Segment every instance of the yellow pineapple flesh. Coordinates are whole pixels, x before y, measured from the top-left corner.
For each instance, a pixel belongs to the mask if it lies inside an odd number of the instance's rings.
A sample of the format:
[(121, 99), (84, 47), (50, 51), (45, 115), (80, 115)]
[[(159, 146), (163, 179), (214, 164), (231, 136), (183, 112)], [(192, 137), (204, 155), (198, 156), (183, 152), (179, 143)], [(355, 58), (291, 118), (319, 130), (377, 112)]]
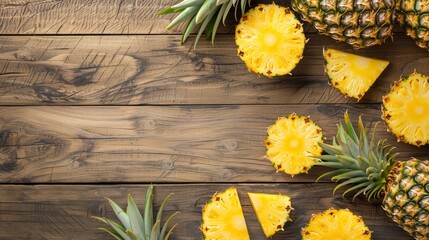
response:
[(260, 4), (243, 15), (235, 31), (238, 56), (243, 60), (250, 71), (270, 77), (275, 76), (288, 74), (293, 70), (302, 57), (304, 48), (306, 41), (301, 23), (297, 20), (295, 16), (289, 8), (279, 6), (274, 4)]
[(268, 129), (268, 134), (264, 143), (266, 147), (266, 156), (271, 162), (277, 171), (282, 171), (288, 174), (293, 175), (301, 173), (306, 173), (314, 164), (317, 160), (313, 157), (318, 156), (322, 153), (322, 149), (318, 144), (323, 142), (322, 129), (317, 125), (307, 116), (301, 116), (294, 113), (286, 117), (281, 117), (272, 125)]
[(342, 93), (347, 96), (360, 100), (369, 89), (384, 70), (388, 66), (389, 62), (388, 61), (370, 58), (348, 53), (333, 49), (328, 49), (324, 51), (325, 65), (325, 71), (329, 78), (331, 85), (338, 89)]
[(249, 198), (257, 217), (260, 224), (266, 237), (271, 237), (277, 232), (283, 229), (284, 224), (290, 219), (289, 215), (291, 210), (292, 210), (290, 197), (286, 195), (275, 194), (249, 193), (248, 194)]
[(244, 240), (248, 240), (250, 239), (237, 191), (235, 187), (231, 187), (223, 192), (215, 194), (211, 200), (205, 204), (202, 214), (202, 223), (201, 230), (205, 239), (210, 240), (229, 239)]
[(421, 146), (429, 143), (429, 77), (418, 73), (414, 73), (409, 76), (400, 80), (393, 86), (388, 94), (383, 97), (383, 112), (382, 116), (391, 132), (396, 136), (398, 140), (407, 143), (418, 146)]
[(354, 214), (348, 209), (330, 209), (326, 211), (315, 215), (314, 215), (307, 226), (302, 230), (302, 240), (332, 240), (336, 239), (341, 240), (367, 240), (371, 239), (371, 232), (364, 222), (362, 218)]

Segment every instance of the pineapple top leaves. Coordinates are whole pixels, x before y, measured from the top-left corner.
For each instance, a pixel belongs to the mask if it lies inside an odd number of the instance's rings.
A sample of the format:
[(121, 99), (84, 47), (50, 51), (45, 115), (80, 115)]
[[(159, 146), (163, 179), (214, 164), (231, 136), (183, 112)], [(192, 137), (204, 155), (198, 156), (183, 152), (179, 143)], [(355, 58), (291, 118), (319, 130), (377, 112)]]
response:
[(394, 164), (394, 159), (396, 155), (391, 152), (394, 148), (385, 144), (385, 140), (380, 140), (376, 142), (375, 135), (375, 127), (370, 140), (368, 137), (368, 132), (359, 116), (357, 133), (354, 129), (347, 112), (344, 115), (344, 124), (339, 123), (337, 135), (334, 137), (332, 145), (323, 143), (319, 143), (326, 154), (315, 157), (322, 160), (315, 164), (335, 169), (320, 176), (318, 180), (327, 176), (332, 176), (332, 180), (341, 182), (334, 190), (334, 192), (345, 185), (351, 185), (343, 194), (344, 197), (347, 193), (356, 191), (354, 198), (363, 193), (368, 199), (381, 197), (386, 183), (386, 179)]
[(205, 31), (207, 39), (211, 39), (213, 44), (219, 24), (222, 21), (225, 26), (225, 20), (232, 7), (235, 7), (235, 17), (237, 20), (237, 10), (239, 5), (243, 15), (247, 4), (250, 4), (250, 0), (182, 0), (178, 3), (162, 10), (157, 14), (163, 15), (166, 14), (179, 13), (170, 23), (167, 27), (167, 29), (171, 29), (183, 22), (187, 22), (186, 26), (183, 31), (181, 43), (185, 42), (194, 28), (198, 25), (200, 25), (200, 27), (195, 40), (194, 47), (196, 46), (203, 32)]
[(117, 240), (167, 240), (174, 229), (175, 225), (168, 230), (168, 226), (172, 218), (179, 212), (176, 212), (167, 218), (167, 219), (161, 229), (161, 221), (163, 209), (169, 198), (172, 194), (168, 195), (164, 200), (160, 207), (156, 216), (155, 222), (153, 222), (153, 208), (152, 204), (153, 192), (153, 187), (152, 185), (147, 189), (146, 198), (143, 216), (140, 212), (131, 195), (128, 195), (128, 205), (125, 212), (115, 202), (108, 198), (106, 198), (120, 221), (121, 225), (109, 219), (97, 217), (93, 217), (93, 218), (110, 226), (112, 228), (98, 228), (108, 233)]

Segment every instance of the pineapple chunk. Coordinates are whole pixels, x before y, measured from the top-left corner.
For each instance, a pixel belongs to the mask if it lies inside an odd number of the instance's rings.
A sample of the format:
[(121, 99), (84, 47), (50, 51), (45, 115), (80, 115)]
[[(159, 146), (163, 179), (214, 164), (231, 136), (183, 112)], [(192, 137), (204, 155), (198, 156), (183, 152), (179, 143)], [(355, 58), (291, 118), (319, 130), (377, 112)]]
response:
[(325, 65), (325, 70), (330, 80), (330, 83), (342, 93), (347, 96), (355, 98), (359, 101), (369, 89), (376, 80), (388, 65), (388, 61), (370, 58), (356, 55), (332, 49), (328, 49), (324, 51)]
[(409, 76), (399, 81), (393, 86), (388, 94), (383, 97), (383, 112), (382, 116), (391, 132), (396, 136), (398, 140), (407, 143), (417, 146), (421, 146), (429, 143), (429, 77), (418, 73), (414, 73)]
[(293, 175), (301, 173), (306, 173), (314, 164), (317, 160), (313, 156), (320, 156), (322, 152), (322, 148), (318, 144), (323, 142), (323, 137), (321, 128), (314, 123), (308, 116), (301, 116), (294, 113), (286, 117), (281, 117), (272, 125), (268, 129), (268, 135), (264, 143), (267, 149), (266, 156), (271, 162), (277, 171), (282, 171), (288, 174)]
[(290, 219), (289, 215), (291, 210), (292, 210), (290, 197), (285, 195), (254, 193), (249, 192), (248, 195), (250, 200), (259, 222), (267, 238), (272, 236), (278, 231), (282, 230), (285, 223)]
[(207, 202), (202, 212), (202, 224), (201, 229), (203, 233), (204, 239), (209, 240), (227, 239), (244, 240), (250, 239), (237, 191), (235, 187), (231, 187), (223, 192), (215, 194), (211, 200)]
[(250, 71), (270, 77), (275, 76), (288, 74), (294, 69), (302, 57), (304, 48), (306, 41), (302, 25), (296, 18), (290, 9), (276, 5), (274, 4), (260, 4), (243, 15), (237, 27), (235, 32), (238, 56), (243, 60)]
[(302, 234), (303, 240), (328, 240), (339, 239), (344, 240), (348, 239), (359, 240), (371, 240), (371, 232), (368, 228), (363, 221), (361, 217), (354, 215), (350, 210), (346, 209), (330, 209), (322, 213), (319, 213), (313, 216), (309, 223), (306, 227), (302, 229)]

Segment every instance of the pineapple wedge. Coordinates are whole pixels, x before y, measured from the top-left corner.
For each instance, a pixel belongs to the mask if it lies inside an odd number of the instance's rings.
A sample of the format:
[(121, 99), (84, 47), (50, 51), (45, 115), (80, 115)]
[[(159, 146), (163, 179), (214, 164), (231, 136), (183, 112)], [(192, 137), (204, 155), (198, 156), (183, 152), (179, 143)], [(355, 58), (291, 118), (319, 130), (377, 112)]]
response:
[(286, 195), (274, 194), (250, 193), (249, 191), (248, 195), (251, 203), (256, 214), (258, 220), (267, 238), (273, 236), (277, 231), (284, 230), (283, 227), (286, 222), (290, 220), (290, 213), (292, 209), (290, 197)]
[(389, 64), (388, 61), (370, 58), (344, 52), (333, 49), (327, 49), (324, 51), (325, 65), (325, 71), (329, 77), (330, 83), (333, 87), (337, 88), (340, 92), (349, 97), (353, 97), (359, 101), (369, 89), (371, 86)]
[(368, 228), (363, 221), (361, 217), (354, 215), (350, 210), (346, 209), (329, 209), (327, 211), (313, 215), (309, 223), (306, 227), (302, 229), (302, 240), (325, 240), (342, 239), (365, 240), (371, 240), (371, 232)]
[(211, 200), (207, 202), (202, 212), (202, 224), (201, 229), (204, 239), (209, 240), (229, 239), (240, 240), (248, 240), (250, 239), (237, 191), (235, 187), (231, 187), (223, 192), (218, 193), (213, 196)]

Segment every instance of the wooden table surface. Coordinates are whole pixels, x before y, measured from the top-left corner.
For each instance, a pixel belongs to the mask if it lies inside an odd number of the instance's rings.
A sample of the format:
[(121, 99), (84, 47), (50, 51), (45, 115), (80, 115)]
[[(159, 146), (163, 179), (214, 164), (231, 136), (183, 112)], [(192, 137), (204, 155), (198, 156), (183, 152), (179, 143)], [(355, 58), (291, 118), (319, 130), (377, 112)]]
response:
[[(353, 120), (359, 115), (372, 126), (380, 119), (381, 97), (388, 92), (393, 82), (415, 70), (428, 75), (429, 52), (417, 47), (398, 26), (395, 30), (394, 41), (389, 40), (384, 45), (356, 51), (349, 46), (318, 35), (310, 25), (305, 24), (306, 35), (310, 40), (306, 46), (303, 59), (290, 76), (269, 79), (249, 72), (236, 54), (233, 16), (228, 21), (228, 26), (220, 29), (214, 46), (202, 39), (195, 50), (192, 39), (180, 46), (180, 28), (167, 32), (165, 28), (173, 16), (157, 16), (156, 12), (178, 0), (1, 0), (0, 8), (0, 239), (109, 239), (107, 235), (96, 228), (104, 226), (89, 217), (96, 216), (116, 217), (103, 197), (112, 198), (122, 206), (126, 205), (126, 195), (130, 192), (141, 207), (148, 184), (155, 183), (154, 205), (158, 208), (163, 198), (171, 192), (175, 193), (166, 207), (166, 213), (181, 212), (173, 221), (178, 224), (171, 239), (200, 239), (201, 209), (214, 193), (236, 185), (252, 239), (265, 239), (245, 192), (281, 193), (291, 196), (294, 210), (284, 230), (272, 239), (300, 239), (300, 230), (314, 214), (330, 208), (348, 208), (362, 217), (373, 233), (373, 239), (412, 239), (388, 218), (380, 206), (358, 198), (353, 202), (350, 198), (342, 199), (341, 194), (331, 194), (334, 184), (326, 180), (314, 183), (323, 169), (315, 167), (307, 174), (292, 177), (276, 172), (264, 155), (265, 149), (262, 143), (266, 135), (266, 130), (277, 118), (294, 112), (308, 115), (323, 128), (324, 134), (330, 141), (344, 112), (348, 110)], [(322, 50), (330, 47), (362, 55), (390, 60), (390, 65), (360, 102), (346, 98), (329, 85), (323, 69)], [(398, 161), (414, 157), (429, 159), (429, 146), (418, 148), (397, 142), (381, 123), (376, 134), (398, 148)], [(276, 3), (288, 6), (290, 0), (283, 0)]]

